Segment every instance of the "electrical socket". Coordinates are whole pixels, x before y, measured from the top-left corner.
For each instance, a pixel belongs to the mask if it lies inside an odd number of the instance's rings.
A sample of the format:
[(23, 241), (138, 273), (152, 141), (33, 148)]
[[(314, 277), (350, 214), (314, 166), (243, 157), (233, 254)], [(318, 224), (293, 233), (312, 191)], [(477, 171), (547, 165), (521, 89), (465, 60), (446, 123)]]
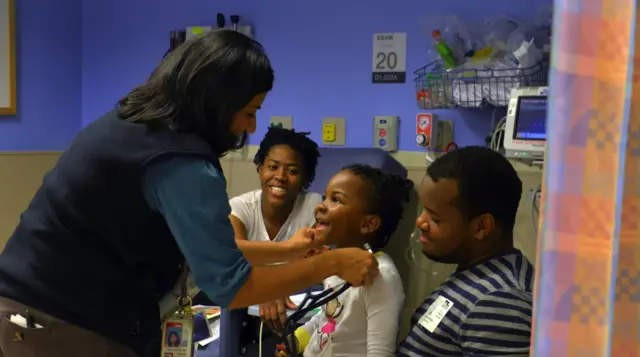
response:
[[(189, 40), (200, 35), (211, 31), (217, 28), (210, 26), (187, 26), (186, 29), (186, 40)], [(253, 29), (251, 25), (238, 25), (237, 31), (253, 39)], [(231, 29), (231, 26), (227, 26), (226, 29)]]
[(274, 126), (279, 127), (286, 129), (292, 129), (292, 117), (290, 116), (272, 116), (270, 119), (270, 126)]
[(326, 123), (328, 124), (323, 124), (322, 135), (322, 139), (324, 143), (331, 143), (335, 141), (336, 139), (336, 125), (333, 123)]
[[(323, 141), (324, 145), (331, 146), (344, 146), (346, 142), (346, 119), (343, 117), (327, 117), (322, 119), (323, 137)], [(329, 126), (335, 129), (335, 137), (333, 141), (325, 141), (324, 128), (329, 128)], [(330, 137), (327, 138), (331, 139)]]
[(186, 35), (185, 40), (189, 40), (205, 33), (212, 31), (212, 26), (188, 26), (186, 29)]

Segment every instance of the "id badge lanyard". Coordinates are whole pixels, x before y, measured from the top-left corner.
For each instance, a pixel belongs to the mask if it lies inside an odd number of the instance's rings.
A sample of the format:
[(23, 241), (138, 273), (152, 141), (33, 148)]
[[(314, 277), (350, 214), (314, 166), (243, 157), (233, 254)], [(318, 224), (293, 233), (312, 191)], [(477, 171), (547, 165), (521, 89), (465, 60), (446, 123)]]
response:
[(188, 281), (189, 269), (186, 263), (184, 269), (181, 279), (181, 293), (177, 300), (177, 308), (176, 312), (163, 319), (161, 357), (193, 357), (193, 343), (194, 315), (192, 311), (192, 301), (188, 294), (187, 283)]

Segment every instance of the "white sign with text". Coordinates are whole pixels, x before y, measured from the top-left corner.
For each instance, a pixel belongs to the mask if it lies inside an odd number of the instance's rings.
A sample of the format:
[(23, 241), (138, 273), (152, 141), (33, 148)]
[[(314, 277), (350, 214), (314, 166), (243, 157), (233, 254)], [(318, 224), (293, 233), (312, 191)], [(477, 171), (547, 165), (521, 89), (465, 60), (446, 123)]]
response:
[(373, 35), (373, 60), (372, 83), (406, 83), (406, 75), (407, 33), (377, 33)]

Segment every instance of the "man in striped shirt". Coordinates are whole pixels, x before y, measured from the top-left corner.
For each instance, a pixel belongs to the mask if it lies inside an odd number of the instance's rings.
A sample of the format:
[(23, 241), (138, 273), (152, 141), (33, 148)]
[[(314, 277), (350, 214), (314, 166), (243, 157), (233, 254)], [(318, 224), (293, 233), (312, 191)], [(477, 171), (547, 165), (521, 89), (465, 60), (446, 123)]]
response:
[(487, 356), (528, 356), (530, 347), (532, 304), (532, 288), (534, 268), (524, 255), (513, 246), (513, 231), (516, 213), (522, 193), (522, 183), (512, 166), (501, 154), (483, 147), (466, 147), (442, 156), (430, 165), (419, 191), (420, 201), (424, 208), (416, 223), (421, 232), (420, 240), (424, 255), (432, 261), (459, 265), (457, 271), (435, 290), (416, 311), (412, 319), (412, 329), (398, 350), (398, 356), (406, 357)]

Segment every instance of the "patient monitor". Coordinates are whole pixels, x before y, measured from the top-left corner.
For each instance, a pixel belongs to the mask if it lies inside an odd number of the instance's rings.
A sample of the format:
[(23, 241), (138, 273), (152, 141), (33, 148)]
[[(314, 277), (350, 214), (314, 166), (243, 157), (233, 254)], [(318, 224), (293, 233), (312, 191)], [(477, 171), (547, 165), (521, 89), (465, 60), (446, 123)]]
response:
[(547, 108), (547, 97), (548, 87), (523, 87), (513, 89), (510, 97), (505, 124), (504, 142), (505, 156), (511, 159), (518, 159), (536, 162), (543, 162), (545, 153), (547, 134), (546, 128)]

